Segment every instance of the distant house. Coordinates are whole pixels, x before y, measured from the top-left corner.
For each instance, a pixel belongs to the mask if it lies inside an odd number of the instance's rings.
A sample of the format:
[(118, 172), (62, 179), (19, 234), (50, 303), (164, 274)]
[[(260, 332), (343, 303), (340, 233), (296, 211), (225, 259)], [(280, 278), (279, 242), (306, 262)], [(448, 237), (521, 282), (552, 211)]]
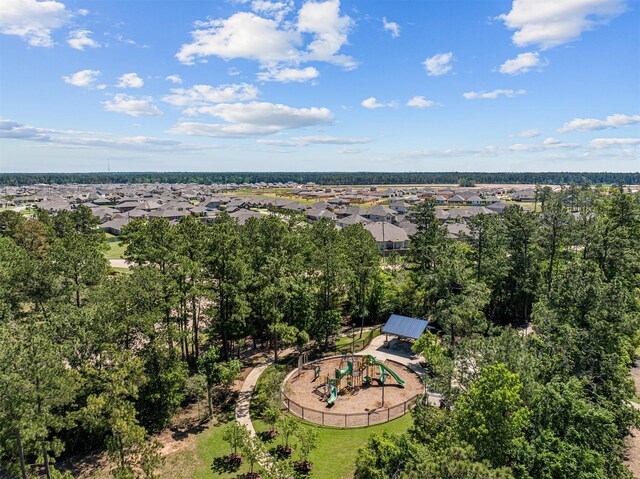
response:
[(380, 222), (373, 222), (364, 226), (365, 229), (371, 233), (382, 252), (394, 251), (403, 252), (408, 249), (409, 237), (405, 230), (392, 224)]
[(365, 225), (365, 224), (369, 223), (369, 220), (359, 215), (351, 215), (343, 218), (337, 219), (337, 223), (339, 227), (343, 228), (350, 225), (359, 224)]
[(189, 212), (185, 210), (167, 209), (162, 208), (151, 212), (148, 215), (149, 218), (164, 218), (170, 221), (178, 221), (183, 217), (189, 215)]
[(403, 201), (399, 201), (397, 202), (392, 202), (389, 206), (389, 208), (395, 211), (400, 214), (406, 214), (409, 209), (410, 205), (407, 203)]
[(392, 209), (381, 205), (377, 205), (370, 208), (363, 216), (375, 222), (391, 222), (397, 213)]
[(435, 215), (436, 219), (443, 221), (449, 219), (449, 212), (446, 210), (440, 209), (436, 209), (435, 211)]
[(473, 205), (480, 205), (483, 203), (482, 199), (478, 196), (475, 195), (470, 197), (466, 200), (466, 204)]
[(324, 209), (311, 209), (306, 212), (306, 217), (311, 221), (317, 221), (323, 218), (325, 218), (333, 221), (337, 219), (336, 214), (328, 210)]
[(345, 217), (355, 215), (360, 216), (364, 216), (366, 212), (366, 210), (358, 206), (351, 206), (349, 207), (336, 210), (335, 209), (335, 213), (340, 217)]
[(446, 224), (447, 230), (447, 237), (454, 239), (460, 239), (462, 235), (470, 235), (470, 230), (468, 226), (464, 224), (458, 223)]
[(120, 217), (120, 218), (113, 219), (104, 223), (100, 225), (100, 228), (104, 230), (105, 232), (116, 236), (120, 236), (123, 227), (129, 223), (129, 218)]
[(142, 203), (138, 201), (125, 201), (120, 203), (119, 203), (114, 207), (116, 208), (122, 212), (127, 212), (142, 206)]
[(487, 209), (499, 214), (503, 214), (505, 209), (509, 206), (509, 205), (503, 202), (498, 202), (491, 204), (486, 207)]
[(448, 203), (451, 204), (463, 204), (467, 201), (462, 196), (458, 195), (455, 195), (448, 199)]
[(447, 198), (443, 196), (437, 195), (439, 196), (435, 196), (435, 203), (438, 205), (445, 205), (447, 202)]
[(240, 209), (230, 214), (231, 217), (237, 220), (240, 225), (244, 225), (249, 218), (261, 218), (262, 216), (260, 213), (253, 211), (245, 209)]
[(406, 221), (403, 222), (399, 223), (398, 222), (398, 226), (404, 230), (407, 234), (409, 238), (413, 237), (417, 232), (417, 225), (414, 223)]
[(512, 199), (516, 201), (525, 202), (534, 202), (536, 196), (535, 191), (531, 190), (521, 190), (523, 191), (518, 191), (513, 193), (511, 196)]

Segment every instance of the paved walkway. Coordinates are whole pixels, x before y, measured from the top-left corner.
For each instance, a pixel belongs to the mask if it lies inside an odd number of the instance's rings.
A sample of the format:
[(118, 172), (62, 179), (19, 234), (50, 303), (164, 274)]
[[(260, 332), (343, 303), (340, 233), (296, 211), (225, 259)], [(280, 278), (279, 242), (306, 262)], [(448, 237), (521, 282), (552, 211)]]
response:
[(123, 259), (111, 259), (110, 258), (109, 263), (111, 267), (120, 268), (129, 268), (132, 266), (131, 265), (127, 260)]
[(256, 435), (250, 416), (250, 403), (252, 394), (259, 377), (268, 366), (273, 363), (273, 359), (268, 359), (268, 360), (253, 368), (247, 376), (242, 385), (239, 392), (235, 413), (237, 422), (242, 425), (246, 426), (252, 436)]

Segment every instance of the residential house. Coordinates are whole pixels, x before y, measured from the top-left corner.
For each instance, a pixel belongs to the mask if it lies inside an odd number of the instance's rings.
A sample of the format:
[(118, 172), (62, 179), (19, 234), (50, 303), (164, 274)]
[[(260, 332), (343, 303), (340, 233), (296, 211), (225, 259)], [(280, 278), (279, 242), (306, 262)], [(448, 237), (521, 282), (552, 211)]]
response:
[(393, 210), (387, 207), (381, 205), (377, 205), (370, 208), (363, 216), (375, 222), (391, 222), (397, 213)]
[(389, 223), (379, 222), (372, 222), (364, 225), (364, 228), (372, 234), (380, 250), (384, 253), (390, 251), (404, 252), (408, 249), (409, 241), (409, 237), (406, 231), (399, 227)]

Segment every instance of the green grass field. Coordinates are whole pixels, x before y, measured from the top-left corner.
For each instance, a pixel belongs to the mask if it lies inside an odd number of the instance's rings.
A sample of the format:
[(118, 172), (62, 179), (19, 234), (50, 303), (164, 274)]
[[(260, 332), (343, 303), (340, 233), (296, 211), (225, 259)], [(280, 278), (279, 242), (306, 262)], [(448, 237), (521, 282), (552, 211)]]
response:
[[(318, 427), (298, 420), (300, 427), (317, 429), (318, 435), (318, 447), (311, 455), (310, 459), (314, 466), (313, 470), (309, 477), (315, 479), (339, 479), (352, 477), (359, 448), (364, 446), (370, 434), (383, 432), (398, 433), (406, 431), (412, 423), (412, 416), (408, 414), (400, 418), (385, 424), (364, 428), (339, 429)], [(214, 478), (231, 479), (244, 472), (248, 472), (248, 465), (244, 464), (238, 471), (226, 472), (212, 469), (213, 462), (216, 458), (228, 455), (231, 451), (229, 445), (222, 440), (224, 426), (214, 426), (201, 434), (197, 440), (197, 447), (198, 463), (193, 477), (197, 479), (207, 479)], [(257, 433), (265, 431), (269, 428), (262, 420), (253, 420)], [(273, 442), (267, 444), (268, 450), (282, 443), (278, 436)], [(296, 438), (291, 441), (292, 448), (296, 449)], [(294, 451), (293, 460), (297, 460), (297, 456)]]
[(124, 259), (124, 252), (127, 246), (119, 244), (119, 238), (115, 236), (110, 234), (106, 234), (107, 239), (109, 243), (109, 249), (105, 253), (105, 259)]

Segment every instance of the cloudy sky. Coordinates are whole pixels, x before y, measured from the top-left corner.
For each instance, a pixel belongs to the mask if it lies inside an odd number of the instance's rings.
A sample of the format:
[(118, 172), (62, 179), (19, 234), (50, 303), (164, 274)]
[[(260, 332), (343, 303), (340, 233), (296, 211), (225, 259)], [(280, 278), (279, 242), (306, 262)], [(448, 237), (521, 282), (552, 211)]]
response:
[(640, 2), (636, 0), (528, 0), (496, 1), (325, 0), (133, 1), (0, 0), (0, 172), (120, 171), (639, 171), (640, 163)]

